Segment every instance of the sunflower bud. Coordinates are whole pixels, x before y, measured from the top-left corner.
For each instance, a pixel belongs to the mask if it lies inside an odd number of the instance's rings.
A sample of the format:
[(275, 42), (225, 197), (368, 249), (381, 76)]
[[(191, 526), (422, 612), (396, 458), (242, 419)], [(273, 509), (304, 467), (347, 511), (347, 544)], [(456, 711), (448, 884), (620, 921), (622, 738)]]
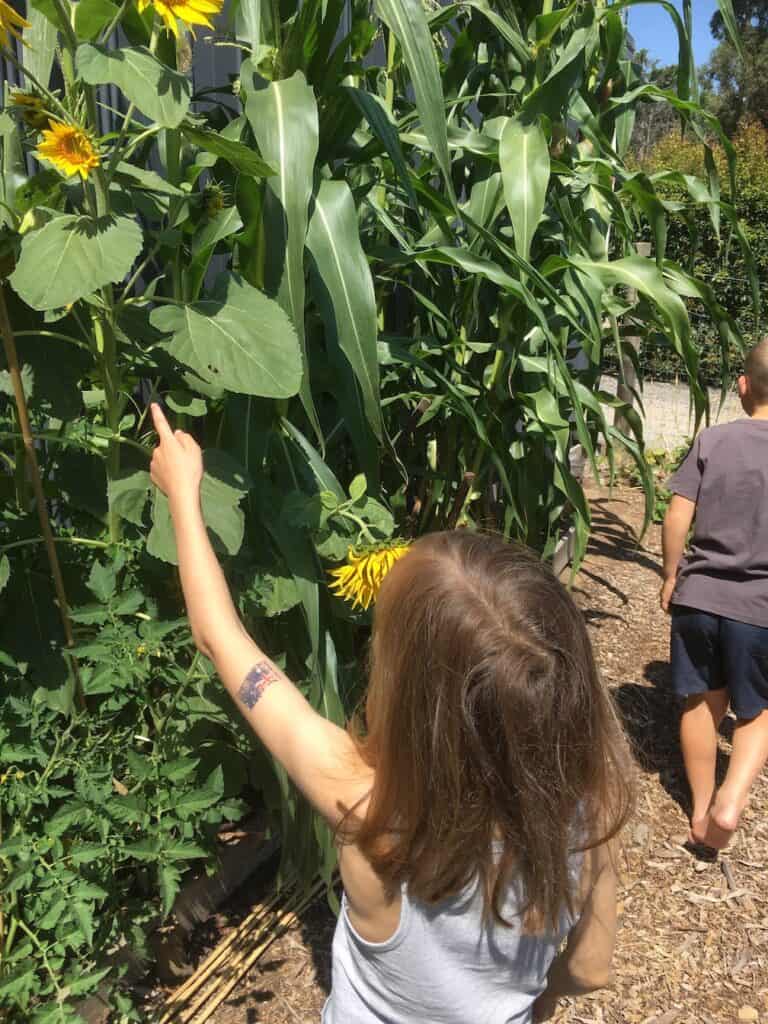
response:
[(35, 93), (30, 91), (15, 90), (10, 95), (10, 102), (12, 106), (21, 116), (24, 122), (37, 131), (41, 131), (48, 126), (50, 116), (45, 109), (43, 98)]

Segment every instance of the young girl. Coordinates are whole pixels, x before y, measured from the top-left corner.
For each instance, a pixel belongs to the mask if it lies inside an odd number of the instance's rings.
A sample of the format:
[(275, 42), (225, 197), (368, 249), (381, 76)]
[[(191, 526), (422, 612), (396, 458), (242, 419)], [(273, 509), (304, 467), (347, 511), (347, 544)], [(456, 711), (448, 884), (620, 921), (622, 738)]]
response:
[(177, 540), (181, 578), (195, 643), (209, 657), (249, 725), (337, 834), (344, 897), (333, 943), (333, 986), (322, 1017), (325, 1024), (518, 1024), (549, 1019), (560, 996), (583, 994), (608, 984), (616, 924), (616, 883), (608, 842), (625, 822), (630, 804), (628, 753), (607, 694), (600, 683), (582, 618), (566, 590), (535, 556), (497, 538), (464, 531), (427, 535), (397, 562), (382, 584), (375, 610), (365, 732), (353, 726), (347, 732), (321, 717), (245, 632), (206, 534), (200, 508), (201, 450), (189, 435), (172, 430), (156, 405), (152, 411), (160, 441), (152, 460), (152, 480), (168, 497)]

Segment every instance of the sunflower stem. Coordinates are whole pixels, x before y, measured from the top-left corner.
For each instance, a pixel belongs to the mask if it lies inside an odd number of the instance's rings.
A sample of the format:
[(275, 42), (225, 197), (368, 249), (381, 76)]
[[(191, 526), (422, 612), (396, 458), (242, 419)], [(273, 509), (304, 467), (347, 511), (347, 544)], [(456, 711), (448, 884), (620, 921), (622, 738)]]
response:
[[(107, 424), (113, 435), (119, 435), (121, 409), (115, 338), (111, 323), (103, 315), (95, 314), (93, 324), (104, 382), (107, 411)], [(118, 436), (114, 436), (109, 440), (107, 459), (107, 478), (110, 483), (115, 480), (119, 473), (120, 463), (120, 442)], [(110, 540), (114, 543), (120, 542), (121, 536), (121, 521), (110, 495), (108, 521)]]
[[(102, 549), (106, 549), (110, 546), (109, 542), (86, 538), (76, 537), (53, 537), (53, 544), (69, 544), (79, 546)], [(5, 553), (8, 551), (28, 546), (33, 546), (46, 543), (46, 538), (42, 537), (33, 537), (9, 543), (10, 544), (0, 546), (0, 552)]]
[(6, 50), (3, 56), (7, 60), (24, 76), (25, 82), (34, 86), (37, 91), (41, 93), (47, 104), (56, 108), (60, 112), (62, 119), (65, 123), (73, 123), (70, 114), (60, 101), (46, 88), (10, 50)]
[(111, 22), (102, 34), (100, 41), (102, 45), (107, 42), (117, 26), (121, 21), (128, 7), (130, 0), (124, 0)]
[[(107, 459), (107, 477), (109, 484), (118, 477), (120, 466), (120, 446), (119, 429), (122, 410), (121, 406), (116, 341), (112, 319), (114, 315), (114, 295), (112, 285), (107, 285), (102, 290), (103, 308), (93, 312), (92, 325), (98, 358), (103, 375), (107, 410), (107, 424), (114, 436), (109, 441)], [(104, 218), (110, 215), (109, 184), (102, 167), (94, 167), (91, 179), (92, 189), (95, 200), (95, 213), (97, 218)], [(94, 136), (99, 134), (95, 87), (85, 86), (84, 91), (89, 123)], [(110, 495), (109, 500), (108, 523), (110, 540), (115, 544), (121, 540), (121, 521)], [(130, 120), (130, 107), (124, 123), (128, 124)], [(63, 0), (54, 0), (59, 6)]]
[(356, 524), (369, 543), (373, 545), (378, 543), (371, 533), (367, 525), (363, 520), (354, 514), (342, 508), (337, 509), (337, 513), (343, 517), (348, 519)]
[(162, 129), (156, 125), (153, 125), (132, 139), (130, 143), (127, 145), (123, 155), (124, 159), (127, 160), (128, 158), (141, 143), (155, 134), (158, 134)]
[(74, 56), (78, 45), (77, 38), (70, 20), (71, 10), (68, 14), (64, 0), (53, 0), (53, 5), (57, 13), (60, 23), (59, 27), (64, 36), (67, 48), (71, 53), (74, 65)]
[(85, 342), (64, 333), (39, 329), (33, 330), (16, 331), (15, 336), (17, 339), (23, 337), (46, 337), (53, 338), (64, 341), (90, 352), (89, 346)]
[(120, 149), (125, 139), (135, 107), (135, 103), (130, 103), (126, 111), (125, 115), (112, 151), (106, 173), (107, 182), (111, 183), (114, 174), (120, 157)]

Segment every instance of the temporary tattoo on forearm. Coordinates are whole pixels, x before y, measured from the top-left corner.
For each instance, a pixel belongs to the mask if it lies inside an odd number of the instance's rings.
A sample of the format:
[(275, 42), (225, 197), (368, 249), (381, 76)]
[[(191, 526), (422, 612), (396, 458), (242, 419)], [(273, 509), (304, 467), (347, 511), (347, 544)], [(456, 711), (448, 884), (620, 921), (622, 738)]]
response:
[(277, 681), (279, 677), (277, 673), (269, 662), (265, 660), (257, 663), (248, 673), (240, 687), (237, 694), (238, 699), (249, 709), (253, 708), (259, 700), (267, 686)]

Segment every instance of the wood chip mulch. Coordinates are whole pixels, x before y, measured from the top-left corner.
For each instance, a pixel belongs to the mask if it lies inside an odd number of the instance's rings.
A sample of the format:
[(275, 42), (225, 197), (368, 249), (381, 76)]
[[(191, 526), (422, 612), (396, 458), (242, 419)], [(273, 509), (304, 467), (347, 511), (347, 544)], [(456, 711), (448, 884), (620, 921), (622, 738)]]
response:
[[(638, 809), (625, 834), (620, 899), (620, 922), (613, 988), (578, 1000), (564, 1001), (556, 1024), (728, 1024), (739, 1021), (768, 1022), (768, 780), (764, 775), (743, 818), (743, 826), (724, 858), (712, 863), (697, 859), (682, 847), (687, 827), (687, 790), (677, 739), (679, 705), (668, 689), (668, 621), (659, 608), (660, 529), (654, 526), (639, 547), (634, 534), (642, 522), (641, 493), (626, 487), (610, 492), (595, 487), (591, 494), (595, 530), (586, 563), (574, 586), (577, 601), (584, 610), (599, 662), (636, 750), (639, 784)], [(212, 1016), (209, 1024), (317, 1024), (330, 984), (330, 948), (335, 918), (321, 902), (271, 948), (234, 993)], [(209, 935), (210, 948), (236, 923), (238, 904), (242, 914), (259, 894), (245, 886)], [(721, 770), (727, 767), (730, 719), (725, 720), (721, 745)]]

